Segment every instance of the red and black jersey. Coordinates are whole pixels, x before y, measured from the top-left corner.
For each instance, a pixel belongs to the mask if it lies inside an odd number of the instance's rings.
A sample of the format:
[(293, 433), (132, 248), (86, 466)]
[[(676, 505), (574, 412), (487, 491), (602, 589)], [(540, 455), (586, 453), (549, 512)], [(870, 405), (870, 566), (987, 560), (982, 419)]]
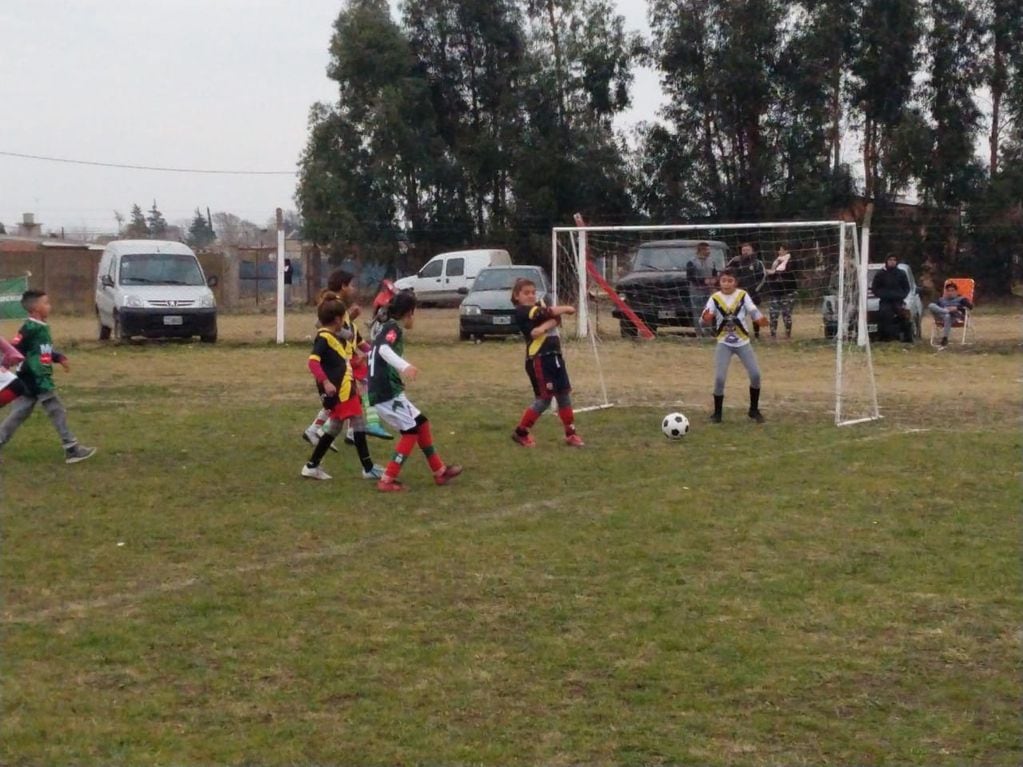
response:
[[(348, 361), (346, 343), (337, 337), (334, 333), (327, 329), (320, 329), (314, 341), (312, 352), (309, 357), (310, 363), (318, 363), (327, 379), (338, 389), (338, 397), (342, 402), (351, 396), (352, 384), (352, 376), (351, 367)], [(318, 381), (317, 386), (322, 391), (322, 383)]]
[(517, 306), (515, 312), (516, 323), (526, 342), (526, 353), (527, 359), (539, 355), (555, 354), (561, 352), (560, 338), (557, 327), (549, 329), (546, 333), (536, 338), (532, 336), (533, 329), (553, 317), (548, 307), (541, 302), (531, 306)]

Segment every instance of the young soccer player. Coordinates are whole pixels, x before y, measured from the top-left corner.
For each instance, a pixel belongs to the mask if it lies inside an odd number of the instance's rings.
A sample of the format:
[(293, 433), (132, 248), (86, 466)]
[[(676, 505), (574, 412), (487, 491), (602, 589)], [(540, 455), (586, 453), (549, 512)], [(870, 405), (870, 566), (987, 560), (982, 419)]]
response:
[(371, 404), (375, 405), (382, 419), (390, 426), (400, 431), (394, 454), (377, 486), (381, 492), (402, 491), (407, 488), (396, 479), (404, 463), (417, 443), (425, 456), (437, 485), (446, 485), (463, 472), (460, 465), (445, 465), (435, 449), (429, 421), (406, 396), (404, 380), (415, 380), (418, 369), (404, 359), (404, 331), (413, 328), (417, 298), (410, 292), (401, 292), (394, 296), (388, 308), (388, 320), (384, 323), (374, 341), (369, 363), (370, 371), (369, 395)]
[[(336, 269), (329, 275), (326, 291), (338, 295), (345, 304), (347, 311), (340, 334), (352, 350), (353, 371), (362, 402), (366, 435), (389, 440), (394, 438), (381, 425), (378, 415), (368, 401), (367, 372), (363, 362), (371, 347), (362, 338), (355, 321), (359, 314), (359, 308), (355, 301), (357, 291), (354, 275), (342, 269)], [(329, 415), (325, 410), (321, 409), (310, 425), (303, 433), (303, 438), (308, 442), (315, 445), (321, 435), (323, 426)], [(349, 444), (355, 444), (354, 430), (349, 428), (344, 441)], [(337, 446), (332, 446), (332, 450), (337, 451)]]
[(720, 275), (720, 290), (712, 295), (705, 306), (702, 316), (704, 323), (713, 328), (717, 341), (715, 358), (714, 411), (711, 420), (716, 423), (721, 423), (726, 376), (732, 355), (738, 356), (746, 369), (750, 379), (748, 417), (759, 423), (764, 423), (764, 418), (759, 409), (759, 400), (761, 389), (761, 374), (750, 341), (750, 321), (763, 328), (769, 320), (762, 314), (745, 290), (738, 288), (735, 272), (729, 268)]
[(584, 442), (576, 432), (570, 393), (571, 387), (566, 366), (562, 356), (558, 329), (563, 315), (576, 313), (573, 306), (547, 306), (536, 299), (536, 284), (527, 278), (520, 278), (514, 283), (511, 299), (516, 308), (516, 322), (525, 339), (526, 345), (525, 368), (536, 399), (524, 412), (512, 436), (513, 441), (527, 448), (535, 447), (536, 443), (529, 431), (542, 414), (550, 407), (552, 398), (558, 402), (558, 414), (565, 429), (565, 444), (572, 447), (584, 447)]
[(39, 403), (58, 432), (65, 454), (65, 463), (72, 464), (85, 460), (95, 454), (96, 448), (82, 446), (68, 428), (65, 408), (56, 393), (53, 377), (53, 362), (60, 364), (66, 371), (70, 370), (68, 358), (54, 349), (48, 321), (52, 306), (45, 291), (29, 290), (22, 295), (21, 304), (29, 316), (13, 339), (13, 345), (24, 358), (17, 374), (23, 386), (23, 393), (14, 400), (9, 414), (0, 426), (0, 447), (6, 444)]
[(323, 405), (328, 415), (310, 458), (301, 471), (302, 476), (325, 481), (331, 478), (319, 465), (346, 421), (353, 426), (355, 447), (362, 465), (362, 477), (368, 479), (380, 479), (384, 470), (373, 464), (367, 444), (361, 403), (353, 373), (352, 354), (352, 342), (341, 337), (347, 312), (343, 298), (328, 290), (322, 297), (317, 309), (318, 319), (321, 327), (317, 334), (309, 360), (309, 368), (316, 381)]

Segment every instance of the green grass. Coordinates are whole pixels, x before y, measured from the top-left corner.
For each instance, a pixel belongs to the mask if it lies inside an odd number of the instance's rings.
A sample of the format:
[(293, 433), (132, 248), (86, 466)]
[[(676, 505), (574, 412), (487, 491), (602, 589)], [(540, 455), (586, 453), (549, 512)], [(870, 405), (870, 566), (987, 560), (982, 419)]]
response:
[[(410, 359), (458, 359), (462, 366), (426, 363), (411, 396), (431, 418), (442, 457), (467, 468), (452, 487), (434, 488), (419, 454), (402, 473), (414, 490), (399, 499), (377, 495), (357, 474), (352, 449), (326, 459), (335, 481), (317, 484), (297, 476), (308, 447), (297, 438), (314, 409), (302, 346), (279, 349), (178, 345), (77, 349), (73, 375), (60, 381), (75, 432), (102, 451), (87, 463), (65, 467), (51, 426), (37, 413), (2, 453), (2, 710), (0, 764), (653, 764), (1019, 764), (1021, 570), (1018, 400), (996, 387), (958, 395), (956, 423), (936, 412), (933, 398), (899, 388), (888, 403), (893, 416), (879, 423), (837, 430), (827, 416), (768, 409), (768, 424), (750, 425), (731, 394), (724, 425), (711, 427), (700, 407), (686, 406), (695, 428), (682, 443), (667, 443), (657, 428), (665, 408), (618, 408), (578, 418), (589, 447), (575, 452), (561, 446), (557, 418), (542, 420), (533, 452), (514, 447), (507, 435), (528, 399), (517, 346), (419, 347), (411, 340)], [(904, 363), (893, 353), (878, 354), (882, 378), (914, 374), (930, 388), (936, 361), (921, 351)], [(1003, 355), (986, 363), (1010, 376), (1019, 360)], [(482, 384), (470, 379), (477, 365), (492, 371)], [(388, 456), (384, 442), (370, 441), (378, 461)]]

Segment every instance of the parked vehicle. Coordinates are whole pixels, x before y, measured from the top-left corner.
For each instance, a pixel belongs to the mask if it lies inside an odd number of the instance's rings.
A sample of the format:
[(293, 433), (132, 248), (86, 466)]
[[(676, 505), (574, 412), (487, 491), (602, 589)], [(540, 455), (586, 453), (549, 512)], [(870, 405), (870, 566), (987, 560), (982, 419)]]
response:
[[(707, 242), (710, 248), (710, 257), (719, 272), (726, 266), (727, 247), (724, 242), (701, 240), (666, 240), (646, 242), (640, 245), (633, 257), (628, 273), (618, 280), (615, 287), (618, 294), (644, 323), (656, 334), (658, 327), (695, 327), (692, 307), (690, 301), (690, 287), (686, 271), (687, 264), (695, 258), (697, 245), (701, 242)], [(619, 320), (621, 336), (632, 337), (637, 335), (637, 327), (617, 307), (612, 310), (612, 315)]]
[(502, 336), (519, 334), (514, 318), (515, 308), (511, 300), (511, 290), (518, 278), (528, 278), (536, 284), (538, 300), (549, 292), (549, 282), (543, 269), (537, 266), (516, 265), (488, 267), (479, 273), (470, 291), (461, 303), (459, 321), (459, 336), (461, 340), (491, 336)]
[[(923, 305), (914, 275), (908, 264), (901, 263), (897, 266), (905, 273), (909, 281), (910, 291), (905, 300), (905, 305), (910, 314), (910, 322), (914, 336), (914, 341), (921, 337), (922, 329)], [(823, 298), (822, 315), (825, 338), (834, 338), (837, 333), (838, 323), (838, 274), (831, 278), (828, 294)], [(878, 323), (879, 299), (874, 296), (870, 289), (874, 276), (884, 267), (884, 263), (870, 263), (867, 267), (867, 330), (872, 341), (877, 337)], [(850, 312), (850, 324), (848, 332), (850, 336), (855, 334), (857, 326), (856, 312), (853, 308)]]
[(512, 261), (510, 255), (506, 250), (494, 249), (476, 249), (441, 253), (430, 259), (415, 275), (395, 280), (396, 291), (412, 289), (421, 305), (444, 305), (457, 306), (468, 292), (480, 271), (487, 267), (501, 265), (511, 265)]
[(99, 338), (104, 341), (112, 337), (122, 340), (137, 336), (154, 338), (199, 336), (203, 342), (212, 343), (217, 340), (217, 316), (216, 303), (210, 287), (216, 284), (216, 277), (206, 279), (194, 251), (179, 242), (151, 240), (123, 240), (109, 243), (102, 254), (96, 279), (95, 306), (99, 327)]

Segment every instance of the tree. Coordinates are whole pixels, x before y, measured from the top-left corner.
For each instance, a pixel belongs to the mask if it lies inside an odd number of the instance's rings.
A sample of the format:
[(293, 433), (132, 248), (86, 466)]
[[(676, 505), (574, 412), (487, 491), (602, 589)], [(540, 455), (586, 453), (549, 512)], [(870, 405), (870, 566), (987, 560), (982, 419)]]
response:
[(163, 238), (167, 235), (168, 225), (162, 213), (158, 209), (156, 200), (155, 199), (147, 217), (147, 224), (151, 238)]
[(206, 247), (216, 240), (216, 235), (205, 216), (196, 207), (194, 216), (189, 226), (188, 231), (187, 241), (190, 246), (196, 249), (201, 249)]
[(355, 242), (393, 249), (400, 221), (409, 220), (414, 231), (426, 229), (431, 201), (427, 193), (446, 157), (434, 130), (435, 120), (425, 80), (419, 75), (407, 38), (391, 18), (386, 0), (348, 0), (335, 22), (328, 75), (338, 83), (339, 98), (336, 105), (315, 104), (310, 113), (310, 136), (300, 162), (300, 179), (296, 197), (305, 225), (305, 234), (315, 242), (342, 247)]
[(149, 228), (142, 210), (138, 204), (133, 204), (130, 214), (130, 221), (125, 232), (127, 237), (139, 239), (148, 238), (150, 234)]

